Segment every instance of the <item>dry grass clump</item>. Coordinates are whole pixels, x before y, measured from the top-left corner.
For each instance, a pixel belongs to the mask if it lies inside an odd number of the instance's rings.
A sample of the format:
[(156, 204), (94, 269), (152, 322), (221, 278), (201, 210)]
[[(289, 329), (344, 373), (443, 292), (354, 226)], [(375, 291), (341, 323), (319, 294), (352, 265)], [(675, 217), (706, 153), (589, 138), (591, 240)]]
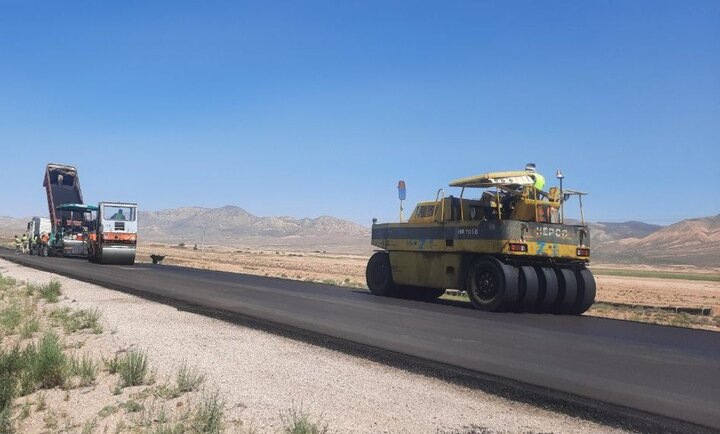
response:
[(70, 374), (79, 378), (79, 385), (84, 387), (89, 386), (95, 383), (99, 369), (96, 361), (84, 354), (81, 359), (74, 358), (70, 359)]
[(140, 350), (134, 349), (129, 351), (122, 357), (116, 361), (116, 370), (120, 377), (120, 383), (121, 387), (137, 386), (144, 384), (148, 371), (148, 359), (147, 352)]
[(283, 426), (281, 431), (285, 434), (325, 434), (329, 432), (328, 424), (322, 422), (321, 418), (315, 421), (308, 412), (298, 407), (293, 407), (280, 415)]
[(102, 327), (99, 322), (102, 315), (98, 309), (85, 309), (73, 310), (68, 307), (64, 307), (50, 312), (50, 319), (56, 324), (63, 327), (66, 333), (74, 333), (80, 330), (89, 330), (93, 333), (98, 334), (102, 333)]
[(192, 367), (187, 364), (187, 362), (183, 362), (178, 370), (176, 377), (176, 387), (178, 392), (183, 393), (190, 392), (198, 389), (200, 385), (204, 382), (205, 378), (204, 374), (200, 373), (196, 367)]
[(52, 280), (50, 283), (40, 286), (38, 291), (40, 298), (44, 299), (50, 303), (56, 303), (59, 299), (60, 294), (61, 296), (61, 283), (56, 280)]

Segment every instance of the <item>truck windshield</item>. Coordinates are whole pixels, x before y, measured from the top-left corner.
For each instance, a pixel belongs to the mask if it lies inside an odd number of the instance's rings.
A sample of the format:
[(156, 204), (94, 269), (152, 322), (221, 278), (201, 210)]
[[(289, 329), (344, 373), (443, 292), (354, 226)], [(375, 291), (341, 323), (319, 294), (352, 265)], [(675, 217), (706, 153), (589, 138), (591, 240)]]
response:
[(103, 207), (103, 213), (104, 219), (108, 220), (123, 221), (134, 221), (136, 217), (135, 214), (135, 208), (127, 206), (110, 206), (108, 205)]

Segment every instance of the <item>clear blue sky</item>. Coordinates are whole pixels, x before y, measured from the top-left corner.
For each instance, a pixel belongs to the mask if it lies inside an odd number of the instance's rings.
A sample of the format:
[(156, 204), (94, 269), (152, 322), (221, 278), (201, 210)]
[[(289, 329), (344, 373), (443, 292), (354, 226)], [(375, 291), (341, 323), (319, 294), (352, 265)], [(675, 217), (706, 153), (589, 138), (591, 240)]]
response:
[(549, 177), (562, 167), (569, 186), (589, 191), (587, 216), (594, 221), (636, 219), (664, 223), (687, 217), (715, 215), (720, 207), (720, 1), (539, 1), (513, 2), (327, 1), (323, 2), (99, 1), (17, 1), (0, 1), (0, 144), (2, 151), (0, 215), (22, 216), (47, 213), (41, 181), (46, 162), (74, 163), (79, 169), (86, 200), (133, 200), (152, 210), (188, 205), (215, 207), (233, 203), (259, 215), (315, 216), (329, 214), (368, 224), (371, 218), (394, 219), (397, 214), (396, 182), (406, 179), (409, 202), (430, 198), (451, 179), (494, 170), (518, 169), (531, 160)]

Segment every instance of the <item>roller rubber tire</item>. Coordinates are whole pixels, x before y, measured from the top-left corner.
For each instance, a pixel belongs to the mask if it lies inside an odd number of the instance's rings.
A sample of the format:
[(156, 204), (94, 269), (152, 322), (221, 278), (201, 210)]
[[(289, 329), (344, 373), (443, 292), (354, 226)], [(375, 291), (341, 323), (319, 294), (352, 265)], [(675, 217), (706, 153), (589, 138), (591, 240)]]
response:
[(593, 275), (587, 268), (583, 268), (575, 272), (578, 284), (578, 296), (577, 301), (571, 313), (576, 315), (580, 315), (587, 311), (591, 307), (594, 302), (596, 294), (596, 283)]
[(538, 275), (534, 267), (530, 266), (520, 266), (519, 275), (519, 306), (522, 311), (534, 311), (538, 303), (540, 294), (540, 284)]
[(388, 253), (384, 252), (376, 252), (371, 256), (366, 269), (366, 281), (371, 293), (377, 296), (396, 296), (397, 292), (393, 281), (391, 267)]
[(538, 298), (538, 302), (537, 306), (539, 311), (544, 312), (555, 312), (557, 308), (557, 303), (559, 288), (558, 279), (554, 269), (550, 267), (537, 267), (536, 270), (539, 280), (539, 284), (540, 292)]
[(474, 307), (480, 310), (489, 311), (499, 311), (515, 304), (518, 296), (518, 275), (517, 268), (507, 265), (492, 257), (482, 257), (474, 262), (469, 271), (466, 291)]
[(559, 313), (571, 313), (574, 311), (578, 298), (579, 298), (578, 283), (574, 270), (567, 268), (559, 268), (557, 271), (560, 289), (560, 293), (558, 309)]

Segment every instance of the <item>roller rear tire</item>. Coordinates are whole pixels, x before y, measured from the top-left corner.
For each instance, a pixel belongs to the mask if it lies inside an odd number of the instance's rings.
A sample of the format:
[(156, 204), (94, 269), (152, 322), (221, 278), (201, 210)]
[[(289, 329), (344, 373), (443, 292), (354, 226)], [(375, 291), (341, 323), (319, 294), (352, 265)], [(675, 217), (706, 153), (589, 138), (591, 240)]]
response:
[(531, 312), (535, 310), (540, 296), (540, 283), (538, 275), (534, 267), (530, 266), (520, 266), (519, 275), (519, 298), (518, 309), (524, 311), (529, 311)]
[(559, 268), (557, 271), (558, 279), (560, 286), (560, 296), (558, 300), (558, 311), (561, 313), (572, 313), (576, 308), (578, 297), (578, 282), (576, 278), (574, 270), (567, 268)]
[(378, 296), (397, 296), (397, 289), (393, 281), (388, 252), (376, 252), (371, 256), (366, 269), (366, 281), (369, 289), (372, 294)]
[(596, 283), (593, 275), (587, 268), (583, 268), (575, 272), (578, 286), (578, 297), (574, 307), (570, 313), (577, 315), (581, 315), (589, 309), (595, 301), (596, 291)]
[(540, 312), (555, 312), (557, 308), (557, 304), (559, 288), (558, 279), (554, 269), (550, 267), (536, 267), (539, 280), (540, 294), (539, 294), (537, 307)]

